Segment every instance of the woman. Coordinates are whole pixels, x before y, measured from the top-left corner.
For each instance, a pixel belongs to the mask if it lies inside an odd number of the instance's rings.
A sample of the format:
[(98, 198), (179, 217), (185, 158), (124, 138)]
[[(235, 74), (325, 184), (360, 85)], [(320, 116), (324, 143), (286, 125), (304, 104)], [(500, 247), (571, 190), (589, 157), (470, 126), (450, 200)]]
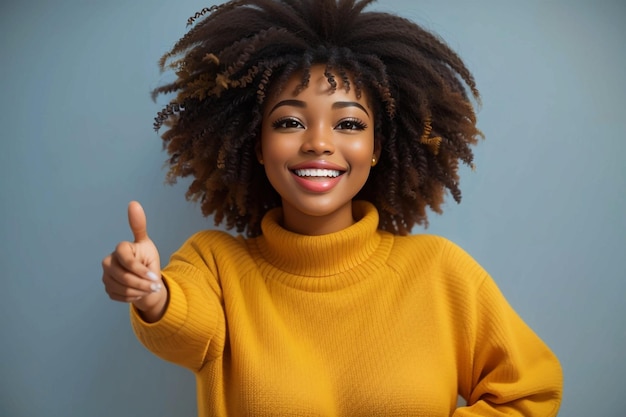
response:
[[(480, 135), (470, 97), (479, 98), (473, 78), (461, 60), (443, 42), (414, 23), (391, 14), (363, 11), (370, 1), (265, 1), (235, 1), (204, 10), (189, 20), (193, 27), (160, 62), (176, 71), (177, 80), (156, 90), (154, 94), (176, 92), (178, 97), (157, 116), (155, 127), (169, 126), (163, 137), (170, 155), (169, 180), (192, 175), (188, 198), (200, 200), (203, 213), (247, 235), (235, 237), (219, 231), (201, 231), (190, 238), (161, 271), (158, 251), (146, 232), (146, 218), (140, 205), (129, 204), (129, 222), (136, 241), (121, 243), (103, 262), (103, 282), (111, 299), (131, 303), (131, 322), (140, 341), (158, 356), (190, 369), (197, 375), (199, 415), (397, 416), (556, 416), (561, 398), (562, 371), (555, 356), (510, 307), (488, 275), (466, 252), (442, 237), (408, 234), (414, 225), (427, 223), (427, 207), (439, 213), (447, 190), (460, 202), (458, 163), (473, 164), (471, 147)], [(455, 407), (459, 393), (468, 401), (466, 407)]]

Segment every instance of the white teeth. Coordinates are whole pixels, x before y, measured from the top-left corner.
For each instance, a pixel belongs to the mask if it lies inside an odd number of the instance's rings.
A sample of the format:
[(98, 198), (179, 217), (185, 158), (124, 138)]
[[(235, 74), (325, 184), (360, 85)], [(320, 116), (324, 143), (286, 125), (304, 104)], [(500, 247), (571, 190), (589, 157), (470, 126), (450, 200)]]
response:
[(296, 175), (303, 177), (336, 177), (340, 175), (340, 171), (335, 170), (323, 169), (300, 169), (295, 171)]

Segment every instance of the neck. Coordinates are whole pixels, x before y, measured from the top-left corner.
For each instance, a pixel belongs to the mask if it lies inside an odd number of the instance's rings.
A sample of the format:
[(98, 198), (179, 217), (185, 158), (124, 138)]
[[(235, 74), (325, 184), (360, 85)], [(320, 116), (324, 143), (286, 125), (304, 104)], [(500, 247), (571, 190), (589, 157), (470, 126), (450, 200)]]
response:
[(302, 212), (289, 203), (283, 200), (283, 227), (288, 231), (302, 235), (315, 236), (323, 235), (338, 232), (347, 228), (354, 224), (351, 201), (331, 212), (323, 214)]
[[(282, 271), (279, 275), (317, 278), (334, 276), (346, 285), (369, 274), (357, 274), (360, 278), (350, 278), (343, 275), (359, 265), (367, 265), (372, 268), (372, 255), (380, 249), (386, 254), (393, 239), (389, 235), (377, 230), (379, 218), (375, 207), (366, 201), (354, 201), (353, 206), (354, 225), (335, 233), (331, 233), (321, 236), (304, 235), (286, 230), (283, 225), (283, 208), (276, 208), (268, 212), (263, 219), (261, 226), (263, 231), (262, 235), (253, 240), (258, 247), (260, 255), (275, 269)], [(383, 236), (387, 236), (385, 249), (379, 246)], [(331, 278), (327, 285), (334, 286), (339, 284)], [(382, 255), (377, 262), (385, 262), (386, 257)], [(321, 284), (310, 284), (316, 286)]]

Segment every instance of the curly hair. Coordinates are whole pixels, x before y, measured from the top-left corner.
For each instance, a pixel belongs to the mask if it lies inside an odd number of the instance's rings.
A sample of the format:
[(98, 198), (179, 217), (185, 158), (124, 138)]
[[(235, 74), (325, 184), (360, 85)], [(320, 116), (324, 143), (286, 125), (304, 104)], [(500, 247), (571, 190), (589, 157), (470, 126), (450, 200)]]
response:
[(157, 114), (154, 126), (157, 131), (164, 125), (169, 128), (161, 137), (169, 155), (167, 180), (172, 184), (180, 177), (193, 176), (185, 197), (199, 202), (204, 216), (214, 215), (215, 224), (254, 236), (260, 234), (260, 221), (267, 210), (281, 205), (281, 198), (272, 187), (256, 159), (255, 148), (259, 140), (263, 105), (268, 94), (281, 88), (293, 74), (302, 74), (301, 88), (307, 88), (312, 64), (326, 64), (326, 75), (331, 88), (337, 88), (335, 77), (340, 77), (347, 89), (354, 88), (357, 96), (365, 89), (371, 98), (375, 116), (375, 139), (381, 150), (380, 160), (356, 198), (371, 201), (380, 213), (379, 228), (395, 234), (408, 234), (415, 224), (427, 225), (427, 207), (439, 214), (447, 192), (460, 203), (458, 167), (460, 161), (473, 167), (472, 147), (482, 135), (476, 126), (476, 117), (472, 100), (479, 102), (479, 94), (472, 75), (458, 55), (439, 38), (410, 20), (388, 13), (363, 10), (374, 0), (247, 0), (234, 1), (204, 9), (187, 21), (192, 27), (159, 62), (161, 69), (173, 69), (177, 76), (174, 82), (155, 88), (152, 95), (176, 93), (175, 99)]

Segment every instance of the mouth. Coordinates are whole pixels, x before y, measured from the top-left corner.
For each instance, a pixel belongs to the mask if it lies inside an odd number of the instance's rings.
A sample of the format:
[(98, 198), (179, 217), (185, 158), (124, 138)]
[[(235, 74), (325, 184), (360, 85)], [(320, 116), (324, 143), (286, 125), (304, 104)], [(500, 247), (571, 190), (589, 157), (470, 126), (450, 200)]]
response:
[(336, 187), (340, 182), (342, 177), (345, 172), (337, 167), (310, 167), (297, 167), (290, 170), (297, 184), (304, 190), (311, 193), (325, 193)]
[(343, 174), (343, 172), (338, 170), (328, 169), (296, 169), (291, 171), (297, 176), (301, 178), (315, 179), (316, 178), (335, 178)]

